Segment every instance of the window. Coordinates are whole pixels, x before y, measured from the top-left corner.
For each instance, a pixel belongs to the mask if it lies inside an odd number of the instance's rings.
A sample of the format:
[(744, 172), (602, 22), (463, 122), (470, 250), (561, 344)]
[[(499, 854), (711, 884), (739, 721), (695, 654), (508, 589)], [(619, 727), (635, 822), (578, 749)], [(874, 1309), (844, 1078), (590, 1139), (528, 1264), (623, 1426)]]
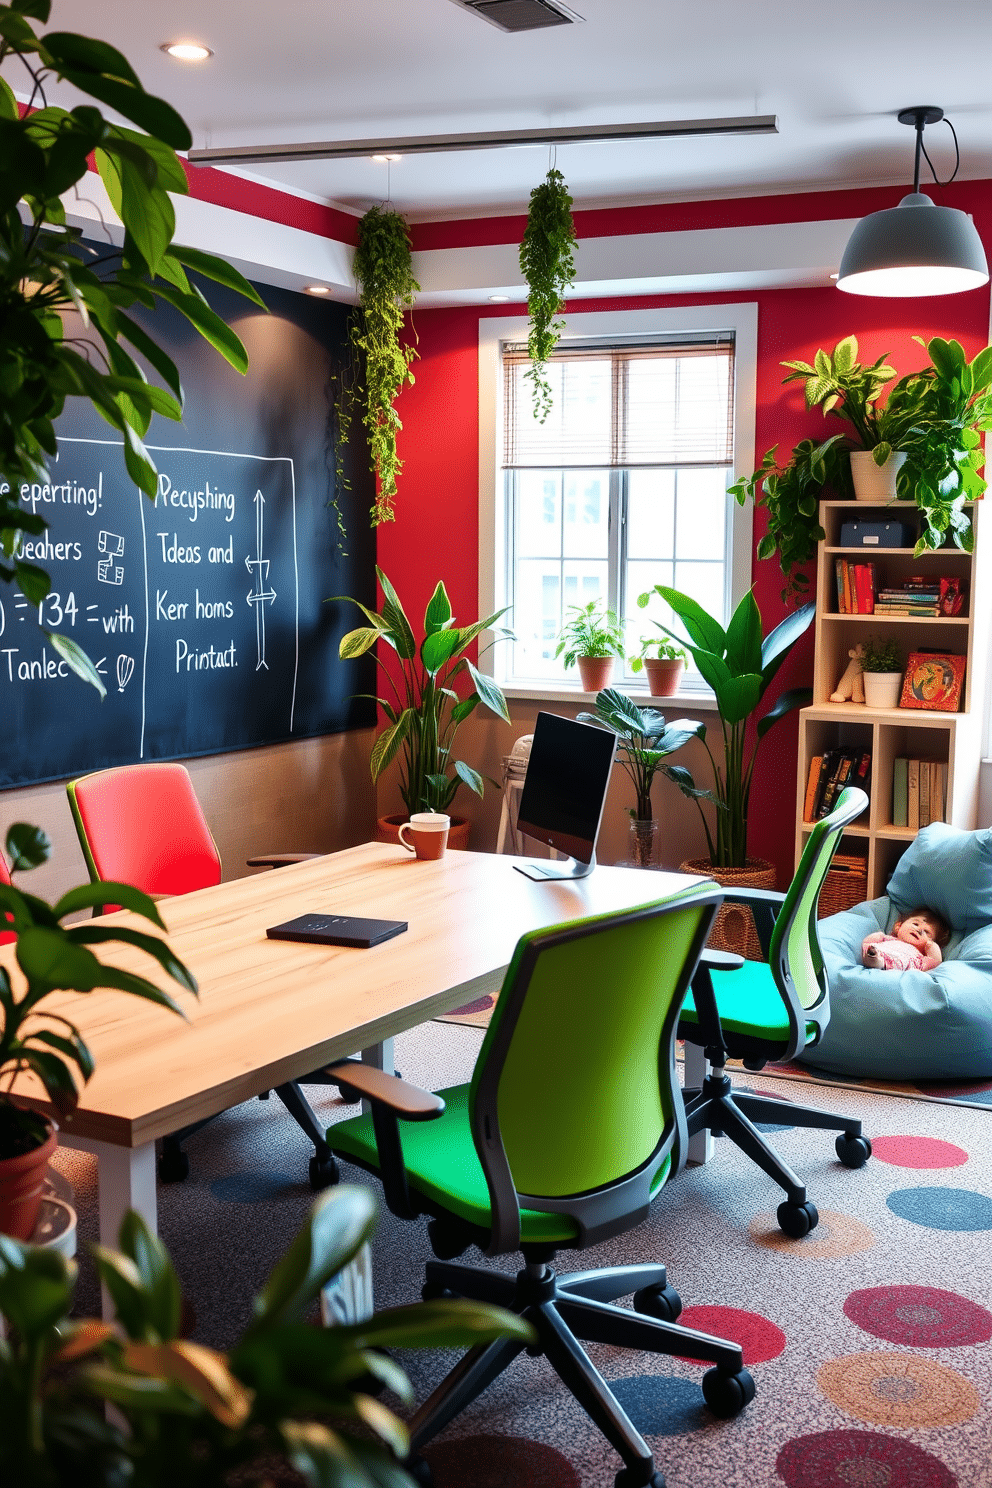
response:
[[(517, 641), (493, 652), (504, 685), (546, 693), (579, 686), (555, 658), (556, 639), (568, 607), (599, 599), (625, 618), (629, 654), (653, 628), (648, 618), (668, 619), (659, 600), (647, 612), (637, 609), (636, 596), (660, 582), (689, 592), (713, 613), (723, 617), (750, 582), (750, 511), (742, 523), (726, 488), (735, 479), (737, 448), (745, 449), (742, 469), (753, 459), (754, 306), (719, 306), (695, 314), (667, 311), (571, 316), (549, 371), (554, 405), (543, 426), (532, 416), (526, 342), (507, 321), (486, 321), (480, 329), (480, 383), (482, 420), (481, 603), (508, 604)], [(491, 437), (486, 437), (487, 370), (493, 394)], [(639, 686), (639, 679), (622, 663), (623, 681)], [(702, 687), (701, 678), (690, 670), (686, 685)], [(486, 540), (494, 542), (487, 565)], [(492, 510), (486, 513), (487, 484)]]

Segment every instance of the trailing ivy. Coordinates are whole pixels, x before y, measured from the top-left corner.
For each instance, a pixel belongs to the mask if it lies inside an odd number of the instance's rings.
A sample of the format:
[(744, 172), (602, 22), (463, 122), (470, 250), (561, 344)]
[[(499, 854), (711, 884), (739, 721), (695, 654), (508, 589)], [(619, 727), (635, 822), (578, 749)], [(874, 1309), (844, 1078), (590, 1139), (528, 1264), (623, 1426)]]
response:
[(532, 382), (534, 416), (542, 424), (552, 407), (552, 391), (546, 372), (546, 365), (557, 345), (564, 323), (555, 319), (563, 310), (565, 297), (575, 278), (573, 247), (576, 237), (571, 211), (572, 201), (561, 173), (552, 167), (544, 180), (531, 194), (527, 224), (520, 250), (520, 266), (528, 285), (528, 311), (530, 318), (527, 349), (532, 363), (526, 375)]
[(377, 477), (377, 495), (372, 511), (372, 525), (394, 520), (393, 502), (397, 492), (397, 478), (402, 466), (396, 450), (396, 435), (402, 425), (394, 405), (400, 390), (415, 381), (409, 366), (417, 355), (414, 345), (400, 340), (405, 311), (412, 308), (419, 285), (413, 276), (410, 237), (406, 222), (400, 214), (374, 205), (359, 222), (359, 241), (353, 266), (361, 297), (349, 334), (359, 373), (353, 386), (346, 387), (337, 413), (339, 442), (347, 439), (353, 407), (360, 402), (370, 447), (371, 466)]

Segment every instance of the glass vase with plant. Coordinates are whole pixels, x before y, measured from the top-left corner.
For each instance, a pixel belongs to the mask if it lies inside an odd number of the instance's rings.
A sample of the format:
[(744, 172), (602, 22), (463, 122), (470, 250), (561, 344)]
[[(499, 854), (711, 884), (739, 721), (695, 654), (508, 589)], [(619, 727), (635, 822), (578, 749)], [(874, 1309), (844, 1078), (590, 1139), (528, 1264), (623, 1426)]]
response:
[[(637, 598), (638, 607), (645, 608), (656, 593), (682, 621), (690, 639), (675, 637), (691, 654), (704, 681), (712, 688), (720, 720), (721, 745), (715, 754), (709, 745), (706, 728), (700, 724), (697, 734), (706, 749), (713, 781), (712, 791), (697, 790), (693, 776), (681, 766), (669, 773), (669, 778), (696, 803), (702, 819), (712, 867), (720, 869), (744, 869), (748, 860), (748, 816), (752, 777), (758, 750), (769, 729), (785, 714), (812, 701), (812, 689), (804, 687), (784, 691), (759, 719), (754, 716), (785, 659), (811, 623), (816, 609), (811, 603), (794, 612), (763, 638), (760, 613), (752, 592), (748, 590), (725, 628), (690, 596), (660, 584)], [(703, 808), (703, 802), (712, 802), (715, 808), (712, 825)], [(667, 635), (676, 635), (668, 627), (654, 621)]]
[(898, 706), (903, 676), (903, 657), (901, 649), (894, 639), (882, 636), (870, 636), (862, 644), (861, 666), (863, 675), (866, 705), (875, 708), (892, 708)]
[(852, 494), (851, 454), (870, 453), (876, 468), (896, 463), (895, 496), (916, 503), (922, 518), (915, 554), (937, 549), (949, 541), (966, 551), (973, 551), (973, 535), (965, 504), (984, 495), (982, 434), (992, 428), (992, 347), (985, 347), (970, 363), (959, 342), (914, 337), (928, 352), (929, 365), (896, 381), (883, 402), (882, 393), (897, 375), (884, 355), (868, 367), (857, 362), (858, 342), (852, 335), (839, 342), (831, 354), (819, 349), (812, 364), (798, 360), (781, 363), (790, 370), (783, 382), (802, 381), (807, 409), (821, 407), (824, 415), (842, 420), (849, 428), (822, 441), (802, 440), (781, 464), (777, 445), (766, 453), (759, 470), (729, 488), (740, 503), (753, 498), (768, 514), (768, 529), (758, 546), (759, 559), (778, 555), (787, 584), (783, 596), (798, 597), (808, 586), (808, 578), (794, 570), (810, 561), (823, 534), (818, 515), (819, 500), (826, 486), (843, 498)]
[(567, 608), (565, 621), (559, 633), (555, 657), (561, 657), (566, 671), (577, 663), (584, 690), (598, 693), (609, 682), (614, 660), (623, 657), (625, 652), (624, 629), (615, 612), (605, 607), (601, 600), (591, 600), (584, 606), (574, 605)]
[[(107, 905), (122, 906), (164, 930), (164, 924), (153, 901), (138, 890), (118, 883), (91, 883), (70, 890), (53, 905), (12, 885), (5, 872), (0, 873), (0, 942), (12, 935), (15, 945), (11, 964), (0, 965), (0, 1233), (27, 1239), (32, 1232), (41, 1196), (41, 1178), (56, 1137), (52, 1122), (21, 1102), (14, 1090), (18, 1077), (29, 1073), (37, 1079), (57, 1116), (64, 1119), (77, 1107), (81, 1088), (94, 1072), (93, 1056), (71, 1019), (43, 1004), (52, 994), (67, 991), (85, 993), (101, 988), (116, 989), (148, 1000), (183, 1016), (181, 1008), (165, 991), (146, 978), (101, 962), (89, 947), (115, 942), (140, 948), (186, 991), (197, 992), (195, 980), (162, 939), (110, 920), (90, 919), (64, 926), (66, 917)], [(38, 867), (50, 854), (50, 840), (38, 828), (17, 822), (8, 829), (5, 846), (11, 874)], [(37, 1182), (30, 1174), (39, 1167)]]
[[(345, 595), (334, 598), (356, 604), (371, 623), (347, 633), (340, 642), (339, 655), (346, 660), (363, 656), (381, 642), (392, 649), (399, 661), (399, 673), (378, 653), (375, 659), (389, 685), (391, 696), (374, 698), (388, 720), (374, 742), (370, 764), (374, 782), (398, 755), (400, 759), (400, 793), (409, 813), (425, 811), (447, 813), (461, 783), (481, 797), (485, 789), (482, 775), (464, 761), (451, 756), (458, 726), (481, 704), (509, 724), (510, 720), (503, 692), (492, 678), (479, 671), (464, 653), (483, 631), (492, 629), (507, 609), (464, 627), (457, 627), (443, 581), (438, 583), (425, 611), (422, 639), (418, 642), (396, 591), (381, 569), (375, 569), (384, 598), (381, 614)], [(455, 691), (454, 682), (467, 676), (472, 688), (463, 698)], [(500, 628), (494, 639), (513, 638), (511, 631)]]
[(656, 697), (674, 696), (677, 692), (686, 661), (686, 651), (663, 636), (640, 637), (639, 651), (627, 659), (633, 673), (645, 672), (650, 695)]

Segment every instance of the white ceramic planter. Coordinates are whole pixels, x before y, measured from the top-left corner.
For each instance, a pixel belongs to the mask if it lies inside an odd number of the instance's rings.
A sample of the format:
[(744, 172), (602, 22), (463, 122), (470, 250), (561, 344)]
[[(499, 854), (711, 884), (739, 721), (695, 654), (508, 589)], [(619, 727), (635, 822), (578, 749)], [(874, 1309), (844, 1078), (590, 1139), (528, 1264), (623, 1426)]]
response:
[(863, 671), (863, 677), (866, 707), (884, 709), (895, 708), (899, 706), (903, 677), (903, 672), (886, 673)]
[(885, 504), (897, 499), (896, 482), (898, 473), (907, 458), (906, 452), (893, 451), (882, 467), (876, 464), (871, 451), (852, 451), (850, 457), (852, 478), (857, 501)]

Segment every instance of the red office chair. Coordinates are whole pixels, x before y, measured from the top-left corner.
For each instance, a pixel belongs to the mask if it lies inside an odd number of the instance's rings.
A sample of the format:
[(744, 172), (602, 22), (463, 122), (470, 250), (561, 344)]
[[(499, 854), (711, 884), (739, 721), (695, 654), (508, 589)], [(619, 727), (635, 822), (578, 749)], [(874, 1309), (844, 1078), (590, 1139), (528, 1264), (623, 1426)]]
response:
[[(177, 763), (149, 763), (106, 770), (68, 782), (67, 791), (77, 833), (92, 881), (126, 882), (153, 896), (176, 895), (218, 884), (222, 875), (221, 860), (186, 769)], [(316, 1148), (309, 1165), (310, 1186), (318, 1191), (337, 1181), (337, 1168), (323, 1129), (303, 1095), (297, 1080), (278, 1087), (275, 1092)], [(214, 1117), (209, 1117), (165, 1138), (157, 1166), (161, 1181), (182, 1181), (189, 1173), (189, 1160), (181, 1144)], [(275, 866), (314, 855), (286, 854), (250, 860)], [(307, 1083), (331, 1083), (319, 1071), (305, 1078)]]

